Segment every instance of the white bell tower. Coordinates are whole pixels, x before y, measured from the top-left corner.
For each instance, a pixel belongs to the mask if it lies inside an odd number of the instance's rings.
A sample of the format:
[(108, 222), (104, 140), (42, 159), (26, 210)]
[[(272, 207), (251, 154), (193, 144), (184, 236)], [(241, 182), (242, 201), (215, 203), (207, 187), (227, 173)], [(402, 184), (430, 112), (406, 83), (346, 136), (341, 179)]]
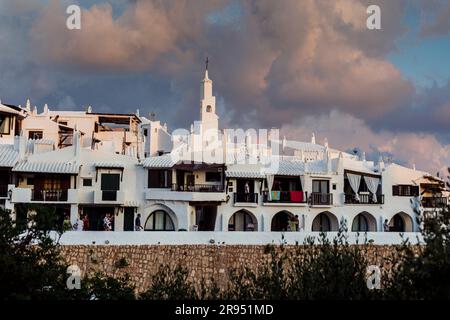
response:
[(206, 62), (206, 66), (204, 78), (201, 82), (201, 88), (200, 119), (203, 132), (211, 130), (218, 130), (218, 117), (216, 113), (216, 100), (212, 93), (212, 86), (213, 82), (208, 76), (208, 64), (209, 62), (207, 57)]

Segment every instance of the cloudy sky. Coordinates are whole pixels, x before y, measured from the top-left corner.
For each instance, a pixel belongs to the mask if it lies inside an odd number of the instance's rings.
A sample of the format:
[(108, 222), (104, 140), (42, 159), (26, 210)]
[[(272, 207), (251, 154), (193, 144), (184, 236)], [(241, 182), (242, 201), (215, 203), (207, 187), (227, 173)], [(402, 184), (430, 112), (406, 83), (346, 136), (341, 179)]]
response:
[[(213, 0), (0, 0), (0, 98), (4, 102), (23, 106), (28, 97), (40, 110), (45, 102), (53, 109), (83, 109), (89, 104), (98, 112), (134, 112), (139, 108), (142, 115), (153, 112), (172, 129), (186, 127), (198, 117), (199, 87), (206, 55), (210, 60), (210, 75), (213, 80), (223, 127), (263, 128), (280, 127), (288, 139), (309, 140), (313, 130), (320, 143), (326, 136), (332, 147), (348, 150), (357, 147), (376, 159), (381, 153), (401, 163), (435, 172), (450, 164), (450, 0), (257, 0), (251, 1)], [(66, 7), (75, 3), (82, 7), (82, 30), (66, 29)], [(370, 3), (381, 6), (381, 30), (366, 29), (367, 8)]]

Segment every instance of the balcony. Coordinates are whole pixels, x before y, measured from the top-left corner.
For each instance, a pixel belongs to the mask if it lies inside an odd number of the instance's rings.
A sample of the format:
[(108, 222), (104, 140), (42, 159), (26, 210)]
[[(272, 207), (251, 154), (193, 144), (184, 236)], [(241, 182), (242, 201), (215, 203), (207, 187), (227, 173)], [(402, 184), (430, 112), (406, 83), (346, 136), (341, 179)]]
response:
[(234, 204), (237, 206), (247, 206), (245, 205), (256, 206), (258, 203), (258, 193), (234, 193), (233, 196)]
[(269, 196), (269, 192), (264, 190), (263, 195), (263, 201), (264, 205), (272, 205), (281, 204), (285, 205), (288, 204), (297, 205), (295, 204), (306, 205), (307, 203), (307, 192), (299, 191), (272, 191), (270, 198)]
[(38, 190), (34, 189), (31, 193), (31, 201), (46, 202), (66, 202), (68, 199), (68, 190), (66, 189), (50, 190)]
[(102, 190), (102, 201), (117, 201), (117, 192), (116, 190), (112, 191), (108, 190)]
[(0, 198), (4, 198), (8, 197), (8, 185), (0, 185)]
[(211, 185), (203, 184), (187, 185), (183, 185), (173, 184), (172, 187), (172, 191), (191, 192), (224, 192), (224, 189), (222, 185)]
[(18, 188), (11, 186), (12, 194), (11, 198), (11, 202), (16, 203), (78, 203), (78, 194), (77, 190), (73, 189), (46, 190), (37, 190), (29, 188)]
[(180, 201), (215, 201), (221, 202), (226, 201), (226, 195), (223, 186), (219, 185), (186, 185), (181, 185), (173, 184), (171, 189), (169, 188), (150, 188), (145, 192), (145, 196), (146, 200), (157, 200)]
[(347, 204), (354, 204), (371, 205), (384, 204), (384, 196), (383, 194), (377, 195), (377, 201), (375, 202), (372, 194), (368, 194), (364, 193), (365, 194), (359, 194), (359, 201), (356, 199), (355, 194), (344, 194), (344, 203)]
[(313, 206), (319, 206), (328, 207), (333, 205), (333, 194), (329, 193), (318, 193), (312, 192), (310, 198), (310, 205)]
[(124, 203), (124, 199), (125, 197), (124, 192), (115, 190), (95, 190), (94, 193), (94, 203), (97, 204), (122, 204)]
[(448, 203), (448, 202), (447, 198), (443, 197), (423, 197), (422, 202), (421, 202), (423, 207), (426, 208), (442, 208), (442, 207), (447, 205)]

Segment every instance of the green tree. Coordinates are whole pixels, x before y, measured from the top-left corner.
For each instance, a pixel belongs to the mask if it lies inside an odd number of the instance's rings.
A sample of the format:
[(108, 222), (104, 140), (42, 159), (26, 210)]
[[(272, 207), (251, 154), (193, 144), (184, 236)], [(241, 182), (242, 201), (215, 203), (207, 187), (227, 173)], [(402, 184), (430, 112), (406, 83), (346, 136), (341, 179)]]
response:
[(30, 216), (29, 228), (25, 230), (20, 226), (16, 225), (12, 219), (9, 211), (0, 209), (0, 299), (57, 299), (65, 295), (66, 266), (61, 258), (59, 250), (49, 232), (53, 227), (57, 219), (55, 211), (50, 208), (31, 207), (37, 214)]

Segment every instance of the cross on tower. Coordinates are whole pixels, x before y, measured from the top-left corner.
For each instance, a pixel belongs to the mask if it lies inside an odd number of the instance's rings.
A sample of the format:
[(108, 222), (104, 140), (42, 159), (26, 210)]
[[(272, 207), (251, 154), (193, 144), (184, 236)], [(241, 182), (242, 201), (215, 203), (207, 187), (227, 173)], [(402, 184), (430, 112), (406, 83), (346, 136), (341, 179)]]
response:
[(205, 60), (206, 66), (206, 70), (208, 70), (208, 68), (209, 60), (207, 56), (206, 58), (206, 62)]

